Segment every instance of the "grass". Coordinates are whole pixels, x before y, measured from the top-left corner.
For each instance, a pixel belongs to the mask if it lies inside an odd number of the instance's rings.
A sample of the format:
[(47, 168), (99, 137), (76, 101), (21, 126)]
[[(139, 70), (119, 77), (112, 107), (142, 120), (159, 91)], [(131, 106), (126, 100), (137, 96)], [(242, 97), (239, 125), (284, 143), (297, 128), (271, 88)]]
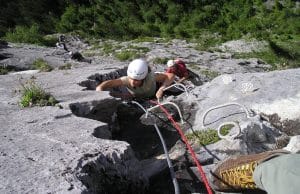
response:
[(153, 61), (154, 64), (167, 64), (167, 61), (170, 59), (168, 58), (155, 58)]
[(197, 43), (195, 47), (195, 49), (201, 51), (210, 50), (210, 49), (218, 44), (222, 43), (222, 41), (223, 41), (221, 36), (217, 34), (215, 34), (208, 32), (203, 32), (199, 37), (197, 40), (193, 40), (192, 42), (196, 42)]
[(272, 70), (277, 70), (300, 67), (300, 37), (282, 36), (276, 36), (274, 35), (269, 41), (269, 45), (267, 50), (261, 52), (243, 53), (238, 54), (236, 53), (232, 56), (235, 58), (258, 58), (262, 60), (267, 63), (272, 65)]
[(33, 24), (33, 25), (29, 27), (25, 26), (16, 26), (15, 29), (8, 31), (5, 35), (4, 39), (10, 42), (21, 43), (25, 43), (34, 44), (42, 46), (49, 46), (53, 47), (57, 41), (57, 37), (50, 35), (44, 36), (41, 32), (38, 25), (37, 24)]
[(145, 42), (155, 42), (155, 38), (153, 37), (138, 37), (138, 38), (133, 40), (134, 43)]
[(33, 68), (36, 69), (40, 70), (44, 72), (48, 72), (53, 70), (53, 68), (44, 60), (40, 58), (39, 58), (35, 60), (32, 65)]
[(0, 66), (0, 75), (4, 75), (8, 73), (10, 71), (8, 67), (6, 66)]
[[(192, 133), (187, 134), (186, 136), (188, 140), (192, 143), (195, 143), (201, 145), (207, 145), (215, 143), (221, 140), (218, 135), (216, 130), (212, 129), (208, 129), (206, 130), (198, 130)], [(228, 125), (227, 127), (226, 125), (222, 127), (220, 133), (223, 135), (227, 135), (232, 127)]]
[(211, 80), (220, 75), (218, 72), (207, 69), (203, 70), (200, 70), (200, 73), (204, 75), (210, 80)]
[(20, 103), (21, 108), (22, 107), (43, 106), (55, 106), (58, 102), (53, 96), (48, 93), (34, 82), (32, 80), (31, 82), (25, 85), (22, 85), (22, 95)]
[(142, 53), (146, 53), (150, 51), (151, 50), (147, 47), (133, 46), (131, 45), (127, 48), (130, 49), (136, 50)]
[(71, 63), (67, 63), (57, 68), (60, 70), (67, 70), (72, 68), (72, 64)]
[(14, 72), (15, 71), (15, 67), (10, 65), (2, 64), (0, 66), (0, 75), (4, 75), (10, 72)]
[(115, 50), (117, 50), (123, 47), (119, 45), (116, 45), (116, 46), (111, 43), (109, 43), (105, 42), (102, 47), (102, 50), (106, 55), (115, 53)]
[(230, 130), (235, 126), (231, 124), (229, 124), (222, 126), (222, 127), (220, 131), (221, 135), (225, 135), (224, 136), (228, 134)]
[(171, 41), (173, 39), (169, 38), (163, 38), (147, 37), (139, 37), (135, 39), (131, 42), (136, 43), (146, 42), (150, 42), (154, 43), (152, 42), (159, 43), (166, 43)]
[(220, 140), (220, 138), (219, 138), (216, 130), (212, 129), (209, 129), (205, 130), (200, 130), (193, 132), (195, 133), (190, 133), (186, 135), (186, 136), (189, 141), (197, 144), (206, 145), (212, 144)]
[(133, 50), (125, 50), (117, 53), (115, 53), (115, 57), (121, 61), (123, 61), (132, 60), (136, 58), (140, 58), (142, 56), (141, 53), (137, 52), (139, 51)]
[(132, 59), (144, 57), (146, 53), (150, 51), (151, 50), (147, 47), (145, 47), (133, 46), (131, 45), (127, 47), (126, 50), (122, 50), (117, 52), (115, 52), (114, 56), (121, 61), (134, 60)]

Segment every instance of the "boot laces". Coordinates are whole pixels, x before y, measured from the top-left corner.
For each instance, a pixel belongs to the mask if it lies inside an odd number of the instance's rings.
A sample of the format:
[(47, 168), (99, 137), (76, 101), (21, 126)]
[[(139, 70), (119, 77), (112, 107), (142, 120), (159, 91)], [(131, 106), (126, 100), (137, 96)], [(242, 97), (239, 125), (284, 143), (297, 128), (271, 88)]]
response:
[(245, 164), (229, 169), (221, 171), (220, 173), (222, 180), (224, 180), (225, 183), (221, 183), (225, 185), (226, 184), (238, 188), (249, 189), (253, 189), (257, 188), (252, 176), (255, 168), (257, 166), (257, 162), (255, 161), (253, 162), (252, 162)]

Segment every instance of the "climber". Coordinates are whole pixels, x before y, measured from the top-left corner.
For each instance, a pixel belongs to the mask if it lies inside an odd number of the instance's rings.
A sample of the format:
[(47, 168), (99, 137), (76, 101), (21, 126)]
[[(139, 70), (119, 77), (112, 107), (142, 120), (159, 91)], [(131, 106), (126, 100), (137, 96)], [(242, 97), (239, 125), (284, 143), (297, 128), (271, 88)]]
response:
[(217, 165), (217, 166), (210, 175), (211, 177), (211, 185), (214, 190), (221, 192), (228, 192), (239, 193), (245, 190), (249, 190), (260, 189), (265, 191), (269, 194), (281, 194), (285, 193), (294, 194), (299, 193), (300, 187), (299, 181), (300, 175), (300, 154), (293, 154), (284, 150), (276, 150), (272, 151), (267, 151), (263, 153), (232, 157)]
[(174, 60), (169, 60), (167, 63), (168, 69), (167, 67), (166, 73), (170, 73), (174, 75), (172, 76), (176, 76), (180, 79), (176, 82), (180, 83), (189, 78), (189, 73), (184, 62), (182, 60), (178, 59)]
[(102, 91), (107, 89), (121, 86), (125, 86), (131, 95), (137, 98), (150, 98), (155, 97), (159, 100), (163, 95), (163, 89), (170, 85), (175, 77), (170, 73), (153, 73), (145, 60), (141, 59), (134, 59), (129, 65), (127, 71), (127, 75), (117, 79), (109, 80), (105, 81), (101, 83), (96, 87), (96, 91)]
[(65, 41), (65, 36), (64, 35), (60, 35), (58, 38), (58, 42), (56, 43), (56, 47), (59, 48), (63, 49), (68, 52), (70, 52), (67, 47)]

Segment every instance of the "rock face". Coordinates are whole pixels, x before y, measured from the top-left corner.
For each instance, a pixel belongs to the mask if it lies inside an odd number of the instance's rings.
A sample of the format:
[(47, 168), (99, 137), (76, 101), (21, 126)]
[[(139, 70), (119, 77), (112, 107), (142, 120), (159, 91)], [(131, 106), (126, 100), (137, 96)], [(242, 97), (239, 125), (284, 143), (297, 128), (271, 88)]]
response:
[[(118, 118), (115, 113), (119, 111), (118, 106), (123, 103), (121, 99), (110, 96), (108, 92), (95, 92), (96, 85), (105, 80), (125, 75), (127, 62), (121, 62), (107, 56), (93, 56), (91, 63), (75, 62), (68, 56), (57, 54), (55, 48), (48, 48), (26, 45), (9, 44), (0, 50), (1, 57), (0, 64), (14, 65), (16, 70), (28, 70), (31, 63), (37, 58), (43, 58), (56, 68), (51, 72), (26, 71), (0, 76), (0, 193), (148, 193), (153, 193), (149, 186), (152, 178), (158, 175), (168, 167), (156, 136), (155, 143), (146, 146), (148, 153), (141, 154), (151, 157), (138, 160), (134, 149), (135, 145), (126, 143), (132, 140), (124, 135), (136, 135), (145, 136), (152, 141), (151, 136), (156, 133), (144, 127), (124, 129), (123, 137), (124, 141), (119, 141), (115, 135), (120, 126), (116, 126)], [(198, 130), (208, 127), (216, 129), (223, 121), (237, 121), (241, 129), (232, 129), (232, 137), (197, 150), (199, 160), (210, 168), (219, 160), (229, 155), (257, 152), (284, 147), (295, 152), (299, 151), (299, 138), (292, 136), (299, 135), (300, 69), (260, 73), (270, 66), (255, 59), (248, 60), (232, 59), (230, 53), (217, 53), (201, 52), (191, 48), (189, 43), (174, 39), (170, 44), (154, 43), (140, 43), (139, 46), (150, 47), (150, 51), (144, 55), (151, 62), (157, 57), (163, 58), (180, 56), (187, 62), (189, 67), (203, 78), (204, 85), (193, 88), (187, 97), (185, 93), (175, 97), (171, 96), (166, 99), (178, 103), (188, 123), (182, 127)], [(33, 81), (55, 97), (59, 102), (59, 106), (22, 108), (18, 104), (21, 96), (20, 89), (29, 80)], [(171, 158), (175, 160), (185, 158), (186, 152), (184, 145), (177, 142), (179, 138), (175, 130), (166, 124), (167, 118), (162, 118), (160, 127), (165, 127), (162, 135), (173, 143), (167, 142)], [(85, 44), (80, 44), (77, 39), (70, 49), (82, 51), (90, 47)], [(206, 115), (204, 125), (202, 121), (205, 113), (209, 108), (229, 103), (236, 103), (210, 112)], [(181, 193), (201, 192), (184, 184), (185, 190)], [(73, 64), (71, 68), (66, 70), (58, 69), (69, 61)], [(163, 64), (153, 64), (153, 69), (164, 70)], [(207, 70), (206, 73), (216, 72), (221, 76), (208, 76), (201, 70)], [(133, 140), (138, 145), (146, 144), (145, 138), (139, 138), (143, 141)], [(132, 112), (126, 117), (123, 111), (123, 119), (136, 116)], [(234, 130), (242, 131), (236, 136)], [(125, 41), (125, 46), (134, 43)], [(128, 124), (136, 123), (127, 119)], [(290, 138), (293, 139), (287, 147)]]
[[(14, 88), (19, 88), (15, 75), (11, 75), (1, 76), (1, 82), (6, 84), (1, 86), (1, 152), (0, 159), (1, 185), (0, 189), (1, 193), (22, 193), (26, 192), (35, 193), (80, 193), (87, 191), (94, 193), (105, 193), (112, 189), (116, 192), (125, 187), (131, 188), (133, 193), (137, 190), (143, 190), (147, 185), (147, 180), (137, 169), (140, 164), (135, 157), (133, 152), (128, 143), (110, 140), (111, 134), (106, 123), (75, 116), (68, 107), (71, 97), (77, 102), (92, 102), (88, 106), (92, 106), (93, 99), (95, 104), (97, 100), (101, 103), (101, 99), (112, 99), (107, 95), (99, 95), (99, 94), (80, 91), (80, 87), (76, 87), (75, 77), (73, 77), (73, 83), (68, 86), (64, 84), (62, 90), (57, 87), (62, 80), (58, 81), (55, 90), (53, 87), (55, 83), (48, 84), (47, 79), (47, 74), (41, 75), (37, 75), (37, 79), (42, 78), (47, 83), (50, 91), (62, 102), (61, 106), (67, 106), (62, 109), (58, 107), (38, 107), (21, 109), (17, 106), (18, 101), (13, 92)], [(23, 75), (22, 79), (29, 79), (28, 75)], [(120, 187), (113, 186), (116, 182), (120, 183)], [(107, 176), (115, 178), (109, 180), (105, 178)], [(106, 104), (109, 104), (109, 100), (105, 100)], [(75, 86), (74, 91), (71, 85)]]
[[(268, 150), (280, 149), (286, 146), (289, 151), (298, 152), (295, 134), (299, 136), (300, 130), (300, 121), (299, 108), (300, 97), (299, 93), (300, 89), (299, 85), (300, 81), (300, 69), (290, 69), (290, 70), (267, 72), (269, 73), (254, 73), (222, 75), (208, 83), (191, 91), (190, 97), (183, 96), (177, 99), (185, 104), (195, 104), (195, 117), (193, 125), (194, 130), (217, 129), (222, 123), (235, 122), (240, 128), (240, 133), (235, 127), (231, 129), (233, 135), (214, 144), (206, 146), (206, 148), (200, 148), (198, 154), (199, 160), (206, 164), (209, 160), (212, 163), (217, 162), (231, 155), (258, 153)], [(287, 145), (291, 136), (293, 140)], [(273, 118), (276, 114), (276, 119)]]

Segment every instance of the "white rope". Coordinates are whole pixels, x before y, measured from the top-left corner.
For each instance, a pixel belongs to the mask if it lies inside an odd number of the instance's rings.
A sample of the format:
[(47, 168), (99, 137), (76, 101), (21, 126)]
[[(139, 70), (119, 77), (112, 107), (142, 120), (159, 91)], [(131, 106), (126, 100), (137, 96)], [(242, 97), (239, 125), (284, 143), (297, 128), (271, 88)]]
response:
[[(182, 114), (179, 107), (175, 103), (171, 102), (165, 102), (160, 104), (162, 105), (169, 104), (174, 106), (177, 110), (179, 114), (181, 120), (181, 124), (184, 124), (185, 123), (183, 119)], [(153, 110), (154, 109), (159, 107), (160, 105), (157, 105), (152, 107), (148, 109), (147, 108), (146, 117), (147, 117), (149, 111)]]
[(180, 83), (177, 83), (173, 84), (163, 89), (163, 91), (167, 90), (173, 87), (175, 87), (175, 88), (180, 90), (181, 91), (185, 92), (188, 97), (189, 95), (189, 94), (186, 86)]
[[(241, 129), (240, 125), (236, 122), (232, 121), (234, 122), (225, 122), (219, 125), (218, 129), (217, 127), (218, 136), (222, 139), (232, 140), (237, 137), (241, 134)], [(208, 113), (212, 111), (213, 110), (221, 108), (228, 106), (235, 105), (242, 107), (245, 113), (247, 118), (253, 117), (252, 116), (248, 110), (244, 105), (238, 103), (232, 102), (234, 103), (229, 103), (212, 107), (205, 112), (202, 117), (202, 125), (204, 129), (206, 125), (205, 123), (205, 119)], [(222, 135), (221, 132), (222, 127), (226, 125), (234, 125), (238, 130), (238, 132), (234, 134)]]

